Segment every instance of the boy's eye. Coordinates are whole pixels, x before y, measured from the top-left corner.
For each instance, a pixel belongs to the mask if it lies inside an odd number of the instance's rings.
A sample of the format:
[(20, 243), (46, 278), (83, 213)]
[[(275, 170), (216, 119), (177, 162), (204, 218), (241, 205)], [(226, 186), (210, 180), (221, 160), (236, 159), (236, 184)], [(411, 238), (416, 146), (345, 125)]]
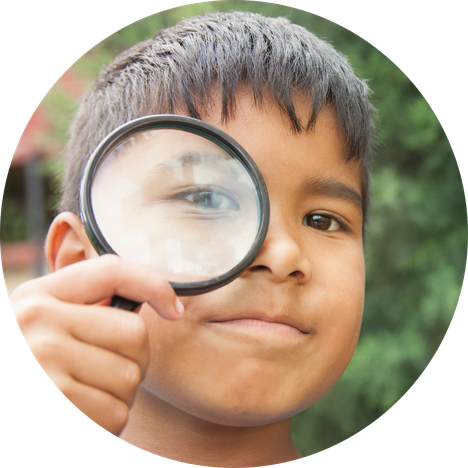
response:
[(230, 196), (222, 191), (203, 188), (205, 189), (198, 189), (183, 193), (178, 195), (176, 198), (186, 200), (204, 209), (221, 210), (233, 210), (238, 211), (240, 208), (237, 202)]
[(340, 223), (332, 217), (327, 215), (319, 214), (312, 214), (304, 217), (303, 222), (304, 225), (311, 227), (318, 230), (325, 231), (336, 231), (344, 229), (341, 223)]

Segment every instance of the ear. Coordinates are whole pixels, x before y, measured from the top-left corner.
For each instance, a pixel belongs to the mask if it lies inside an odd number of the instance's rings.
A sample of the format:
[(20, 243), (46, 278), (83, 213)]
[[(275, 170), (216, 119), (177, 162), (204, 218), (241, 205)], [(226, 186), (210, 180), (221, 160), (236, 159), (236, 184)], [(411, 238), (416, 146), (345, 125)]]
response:
[(94, 257), (98, 256), (91, 244), (81, 221), (74, 213), (69, 212), (65, 212), (60, 214), (55, 218), (50, 227), (47, 236), (45, 246), (45, 254), (48, 267), (50, 272), (56, 271), (66, 266)]

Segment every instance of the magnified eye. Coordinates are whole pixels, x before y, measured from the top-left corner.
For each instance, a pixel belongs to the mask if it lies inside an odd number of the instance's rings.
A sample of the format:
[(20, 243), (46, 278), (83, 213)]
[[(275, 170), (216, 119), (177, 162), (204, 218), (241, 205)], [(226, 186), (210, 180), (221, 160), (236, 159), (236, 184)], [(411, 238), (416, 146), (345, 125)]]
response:
[(311, 227), (318, 230), (325, 231), (334, 231), (343, 230), (343, 226), (336, 220), (332, 217), (327, 215), (319, 214), (312, 214), (304, 217), (303, 222), (304, 225)]
[(221, 210), (233, 210), (238, 211), (240, 208), (237, 202), (229, 195), (223, 191), (210, 188), (201, 188), (182, 193), (177, 196), (177, 198), (186, 200), (204, 209)]

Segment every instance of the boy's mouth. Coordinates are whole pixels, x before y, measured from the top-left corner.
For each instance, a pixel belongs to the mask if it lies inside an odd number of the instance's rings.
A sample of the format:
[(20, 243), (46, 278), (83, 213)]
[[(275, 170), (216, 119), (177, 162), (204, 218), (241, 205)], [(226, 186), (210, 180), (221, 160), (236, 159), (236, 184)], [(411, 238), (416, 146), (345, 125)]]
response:
[(292, 326), (277, 322), (272, 322), (256, 319), (234, 319), (236, 320), (219, 321), (214, 323), (232, 327), (235, 329), (256, 333), (272, 333), (284, 336), (293, 337), (297, 337), (303, 335), (304, 333)]
[(267, 317), (260, 317), (255, 314), (236, 317), (231, 317), (221, 320), (213, 320), (209, 323), (217, 324), (230, 327), (234, 330), (256, 333), (271, 333), (287, 337), (299, 337), (310, 333), (306, 331), (290, 317), (273, 318)]

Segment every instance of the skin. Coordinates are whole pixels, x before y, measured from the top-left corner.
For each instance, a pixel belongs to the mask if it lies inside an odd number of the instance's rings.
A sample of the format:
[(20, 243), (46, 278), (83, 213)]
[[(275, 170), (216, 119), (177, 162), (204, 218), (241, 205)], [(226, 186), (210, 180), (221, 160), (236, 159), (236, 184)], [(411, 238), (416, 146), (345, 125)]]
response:
[[(69, 399), (98, 424), (143, 449), (176, 460), (207, 466), (258, 466), (288, 461), (299, 457), (289, 434), (290, 418), (322, 397), (336, 382), (349, 363), (358, 340), (363, 307), (365, 274), (362, 241), (362, 213), (358, 202), (360, 191), (360, 165), (343, 161), (343, 141), (336, 131), (333, 111), (323, 109), (313, 132), (295, 134), (276, 106), (255, 107), (249, 93), (239, 94), (235, 119), (222, 124), (218, 107), (203, 119), (228, 133), (246, 149), (261, 170), (269, 192), (271, 211), (269, 232), (257, 259), (241, 277), (221, 289), (201, 296), (181, 298), (185, 315), (169, 284), (146, 268), (112, 256), (96, 257), (77, 216), (63, 212), (52, 224), (45, 249), (52, 274), (19, 287), (12, 296), (18, 320), (29, 345), (46, 372)], [(105, 305), (113, 293), (145, 303), (136, 314), (111, 309)], [(345, 186), (341, 193), (330, 189), (330, 180)], [(314, 223), (311, 214), (322, 215), (322, 225)], [(328, 182), (328, 189), (316, 181)]]

